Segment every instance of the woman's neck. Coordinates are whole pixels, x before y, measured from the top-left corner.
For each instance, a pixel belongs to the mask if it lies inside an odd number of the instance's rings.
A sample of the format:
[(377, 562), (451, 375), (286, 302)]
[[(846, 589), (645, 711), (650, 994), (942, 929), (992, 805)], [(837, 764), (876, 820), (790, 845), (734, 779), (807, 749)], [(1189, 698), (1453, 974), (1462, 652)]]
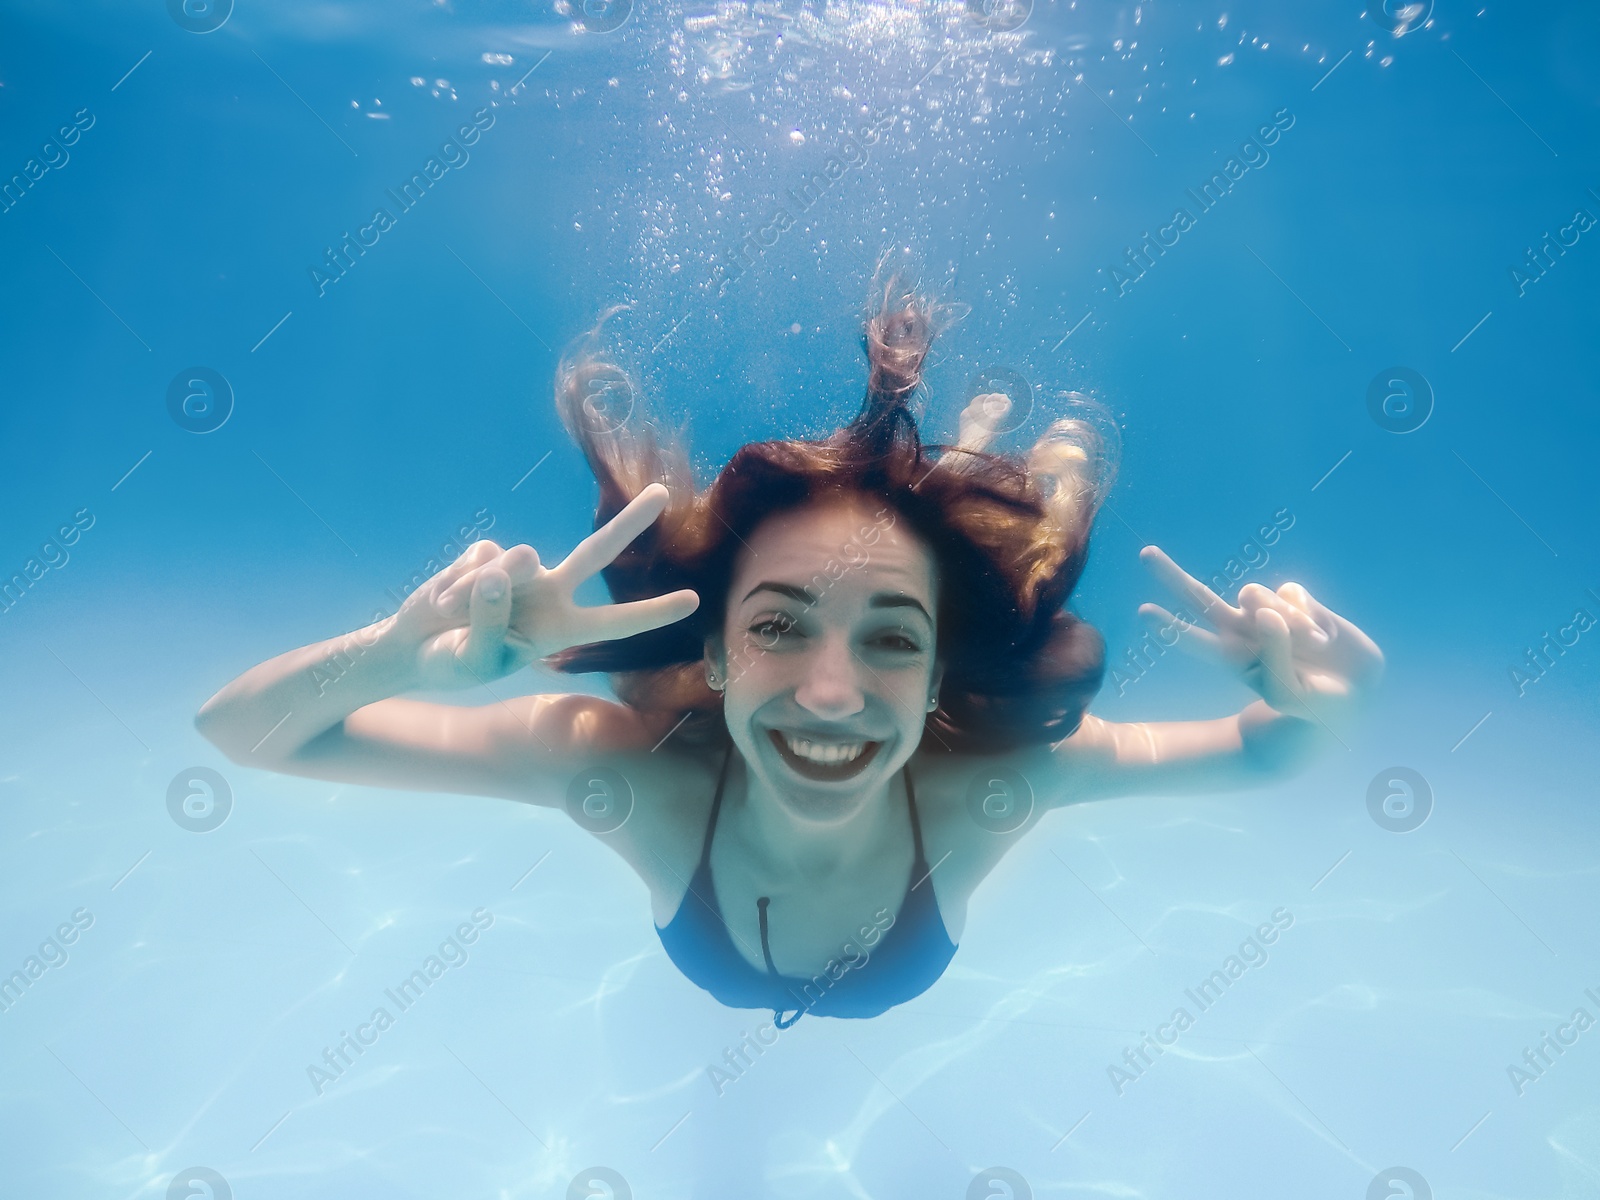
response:
[(902, 790), (892, 780), (879, 786), (876, 796), (854, 797), (840, 807), (847, 813), (836, 818), (804, 819), (776, 795), (766, 790), (760, 778), (751, 772), (742, 756), (735, 751), (724, 800), (722, 820), (732, 819), (733, 832), (749, 859), (766, 874), (807, 883), (823, 883), (839, 877), (856, 875), (869, 864), (882, 859), (887, 851), (907, 835), (900, 827), (906, 823), (890, 800)]

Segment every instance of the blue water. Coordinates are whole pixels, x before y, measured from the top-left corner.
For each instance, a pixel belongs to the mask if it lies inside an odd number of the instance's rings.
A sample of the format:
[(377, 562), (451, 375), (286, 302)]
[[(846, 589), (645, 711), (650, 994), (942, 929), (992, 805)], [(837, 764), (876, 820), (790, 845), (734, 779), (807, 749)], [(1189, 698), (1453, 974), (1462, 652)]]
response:
[[(11, 1), (0, 16), (0, 179), (19, 177), (0, 212), (1, 574), (28, 574), (0, 616), (6, 699), (0, 729), (0, 973), (51, 958), (0, 1015), (0, 1193), (27, 1197), (1307, 1197), (1571, 1198), (1600, 1196), (1600, 816), (1600, 628), (1595, 476), (1600, 258), (1600, 9), (1438, 4), (1398, 35), (1359, 3), (1050, 3), (998, 13), (951, 3), (673, 4), (561, 12), (541, 3), (277, 3), (214, 7)], [(1154, 542), (1197, 576), (1302, 583), (1384, 647), (1389, 675), (1365, 725), (1293, 782), (1241, 793), (1127, 798), (1055, 813), (980, 888), (950, 971), (926, 994), (872, 1022), (802, 1020), (719, 1096), (707, 1073), (765, 1014), (722, 1008), (675, 972), (652, 932), (644, 887), (558, 809), (322, 783), (234, 767), (192, 729), (198, 705), (252, 663), (369, 623), (464, 524), (559, 558), (590, 530), (594, 488), (549, 399), (556, 353), (616, 302), (615, 339), (660, 412), (686, 423), (705, 479), (746, 439), (827, 432), (854, 412), (863, 382), (859, 316), (874, 261), (888, 247), (971, 314), (940, 341), (922, 403), (927, 437), (949, 438), (976, 372), (1014, 370), (1044, 396), (1076, 388), (1117, 413), (1124, 456), (1073, 608), (1104, 632), (1116, 671), (1092, 710), (1110, 721), (1203, 719), (1235, 713), (1251, 694), (1213, 667), (1169, 654), (1126, 669), (1142, 601), (1169, 603), (1136, 555)], [(1108, 1070), (1275, 912), (1293, 919), (1236, 985), (1121, 1093)], [(309, 1068), (478, 913), (437, 983), (320, 1090)], [(1368, 812), (1368, 785), (1401, 766), (1426, 781), (1428, 819), (1401, 834)], [(221, 772), (232, 810), (204, 834), (169, 815), (168, 788), (200, 768)], [(603, 678), (528, 673), (495, 691), (606, 690)], [(1519, 1084), (1510, 1069), (1558, 1026), (1576, 1039)], [(216, 371), (214, 403), (168, 409), (170, 383)], [(389, 195), (434, 160), (437, 179), (408, 209)], [(1417, 373), (1375, 417), (1367, 396), (1399, 368)], [(843, 164), (825, 190), (794, 193), (831, 156)], [(365, 252), (328, 253), (367, 226)]]

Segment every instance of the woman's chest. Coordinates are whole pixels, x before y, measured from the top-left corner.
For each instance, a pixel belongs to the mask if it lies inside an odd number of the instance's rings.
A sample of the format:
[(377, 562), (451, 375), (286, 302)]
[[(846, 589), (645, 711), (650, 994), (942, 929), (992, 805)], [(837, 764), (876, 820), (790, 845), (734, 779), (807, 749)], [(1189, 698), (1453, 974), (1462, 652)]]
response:
[[(697, 886), (713, 892), (735, 950), (755, 969), (765, 971), (758, 900), (767, 895), (767, 944), (779, 974), (811, 976), (842, 954), (869, 948), (862, 943), (900, 923), (907, 900), (928, 896), (921, 919), (940, 926), (951, 942), (960, 943), (970, 895), (1002, 856), (1037, 820), (1037, 813), (1014, 829), (995, 817), (995, 763), (980, 759), (918, 754), (908, 768), (911, 793), (894, 788), (898, 828), (890, 847), (873, 859), (871, 868), (821, 886), (787, 883), (757, 873), (730, 830), (718, 829), (710, 849), (712, 883), (707, 889), (703, 870)], [(716, 769), (706, 768), (680, 779), (663, 773), (655, 785), (672, 790), (642, 807), (641, 815), (664, 814), (646, 822), (650, 854), (641, 853), (641, 872), (650, 883), (655, 925), (663, 928), (682, 908), (691, 880), (696, 878), (715, 791)], [(914, 873), (915, 837), (909, 815), (914, 802), (925, 864)]]
[(910, 844), (876, 858), (870, 869), (826, 884), (778, 883), (755, 876), (749, 861), (732, 847), (723, 855), (714, 845), (710, 864), (716, 903), (733, 946), (752, 968), (765, 974), (768, 953), (778, 974), (805, 979), (830, 971), (834, 975), (862, 964), (904, 916), (909, 892), (918, 881), (913, 878), (914, 853)]

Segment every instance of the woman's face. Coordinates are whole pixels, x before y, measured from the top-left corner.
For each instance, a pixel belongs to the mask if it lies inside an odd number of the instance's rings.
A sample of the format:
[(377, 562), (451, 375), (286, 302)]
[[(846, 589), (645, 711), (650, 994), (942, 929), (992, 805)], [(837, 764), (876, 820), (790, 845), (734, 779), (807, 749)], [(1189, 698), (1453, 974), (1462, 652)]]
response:
[(733, 739), (754, 774), (796, 812), (819, 819), (845, 814), (892, 777), (916, 749), (943, 670), (935, 658), (936, 578), (932, 557), (891, 508), (853, 497), (775, 515), (758, 525), (737, 558), (720, 644), (707, 644), (707, 662), (725, 692), (724, 713)]

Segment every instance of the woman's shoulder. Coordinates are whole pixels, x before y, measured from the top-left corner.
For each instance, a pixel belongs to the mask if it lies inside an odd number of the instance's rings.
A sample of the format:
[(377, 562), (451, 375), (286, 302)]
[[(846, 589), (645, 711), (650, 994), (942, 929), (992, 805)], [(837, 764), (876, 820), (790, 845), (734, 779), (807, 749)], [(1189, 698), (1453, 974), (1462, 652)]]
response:
[(1052, 765), (1049, 746), (990, 753), (956, 753), (924, 746), (914, 753), (909, 765), (926, 857), (935, 879), (940, 905), (954, 937), (964, 918), (965, 906), (973, 891), (1012, 847), (1019, 843), (1048, 811)]
[(702, 833), (722, 764), (723, 750), (687, 745), (663, 745), (654, 749), (620, 748), (596, 759), (594, 774), (618, 790), (618, 808), (632, 811), (626, 819), (661, 836)]
[(602, 836), (630, 824), (654, 831), (702, 816), (710, 801), (696, 805), (698, 793), (714, 787), (723, 752), (722, 746), (701, 744), (715, 739), (693, 736), (683, 729), (682, 716), (642, 711), (626, 703), (581, 693), (520, 697), (505, 706), (514, 719), (507, 722), (522, 755), (538, 767), (525, 773), (541, 792), (539, 803), (566, 808), (577, 823)]
[[(1049, 745), (988, 752), (952, 752), (939, 747), (930, 748), (926, 740), (913, 755), (908, 765), (913, 778), (918, 809), (930, 808), (944, 816), (972, 821), (980, 814), (1016, 809), (1027, 815), (1036, 815), (1043, 795), (1056, 783), (1060, 768)], [(995, 820), (978, 824), (993, 825)]]
[(1080, 760), (1086, 752), (1073, 744), (1083, 738), (1068, 738), (1052, 744), (1027, 745), (1004, 750), (952, 752), (925, 739), (908, 764), (916, 782), (918, 805), (922, 806), (925, 779), (931, 806), (937, 806), (942, 816), (968, 823), (987, 833), (1021, 820), (1029, 826), (1043, 814), (1073, 801), (1073, 777), (1083, 768)]
[(569, 816), (627, 862), (649, 889), (658, 925), (676, 908), (697, 865), (722, 759), (722, 751), (688, 745), (674, 746), (670, 742), (654, 748), (618, 748), (596, 758), (589, 768), (573, 778), (566, 805)]

